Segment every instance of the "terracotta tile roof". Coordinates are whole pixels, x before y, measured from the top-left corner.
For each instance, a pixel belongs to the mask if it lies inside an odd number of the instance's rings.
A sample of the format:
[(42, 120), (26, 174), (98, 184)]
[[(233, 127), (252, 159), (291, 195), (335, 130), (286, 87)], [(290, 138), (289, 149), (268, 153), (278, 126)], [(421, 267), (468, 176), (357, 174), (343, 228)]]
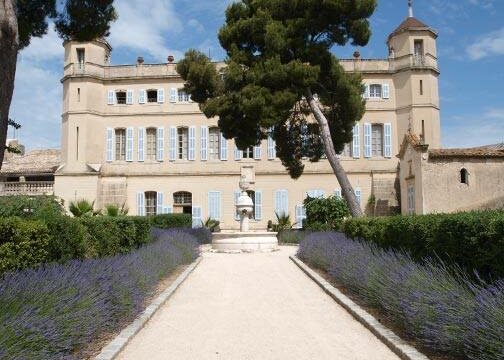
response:
[(417, 149), (422, 147), (423, 146), (424, 146), (421, 142), (420, 138), (414, 133), (410, 131), (408, 131), (405, 135), (398, 154), (397, 157), (401, 159), (404, 155), (407, 148), (407, 145), (410, 144), (413, 148)]
[(414, 17), (407, 17), (389, 36), (389, 38), (402, 32), (408, 30), (414, 30), (418, 29), (421, 30), (429, 30), (435, 33), (430, 27)]
[(45, 149), (41, 150), (34, 150), (29, 152), (24, 155), (14, 155), (9, 160), (4, 162), (0, 171), (0, 175), (14, 174), (21, 175), (44, 174), (52, 174), (59, 166), (61, 161), (60, 156), (61, 152), (57, 149)]
[(429, 158), (451, 158), (455, 157), (472, 158), (504, 158), (504, 143), (496, 144), (484, 146), (469, 148), (462, 148), (440, 149), (432, 149), (428, 151), (429, 155)]

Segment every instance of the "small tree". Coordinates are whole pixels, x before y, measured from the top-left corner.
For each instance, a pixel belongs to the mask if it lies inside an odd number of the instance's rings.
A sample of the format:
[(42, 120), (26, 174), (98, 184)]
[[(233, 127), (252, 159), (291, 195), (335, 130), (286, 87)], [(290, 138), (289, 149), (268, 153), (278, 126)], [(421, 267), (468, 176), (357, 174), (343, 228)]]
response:
[(113, 0), (67, 0), (63, 11), (58, 14), (56, 8), (56, 0), (0, 0), (0, 168), (1, 168), (6, 148), (5, 146), (9, 121), (9, 111), (13, 93), (17, 59), (18, 52), (29, 45), (32, 37), (41, 37), (47, 33), (48, 25), (48, 18), (57, 18), (56, 27), (59, 34), (65, 40), (73, 39), (83, 41), (93, 40), (109, 34), (110, 24), (117, 18), (113, 5)]
[(309, 197), (305, 199), (304, 204), (306, 211), (306, 219), (304, 223), (304, 228), (311, 230), (338, 230), (340, 229), (344, 219), (350, 215), (346, 202), (343, 199), (333, 196), (326, 198), (313, 198)]
[[(268, 136), (270, 128), (277, 145), (277, 153), (292, 178), (299, 178), (305, 169), (301, 159), (307, 155), (311, 161), (317, 161), (325, 154), (341, 187), (343, 193), (353, 216), (360, 216), (362, 212), (352, 187), (337, 155), (352, 138), (352, 126), (364, 115), (365, 103), (362, 97), (363, 88), (359, 74), (347, 74), (330, 50), (335, 45), (344, 45), (350, 41), (355, 45), (366, 45), (370, 36), (368, 19), (375, 10), (376, 0), (243, 0), (231, 4), (226, 10), (226, 22), (219, 32), (220, 43), (227, 53), (226, 68), (218, 70), (204, 54), (195, 50), (189, 50), (176, 68), (185, 81), (185, 89), (199, 105), (206, 117), (219, 117), (219, 125), (226, 139), (234, 138), (239, 150), (257, 144)], [(307, 116), (312, 116), (316, 122), (307, 121)]]

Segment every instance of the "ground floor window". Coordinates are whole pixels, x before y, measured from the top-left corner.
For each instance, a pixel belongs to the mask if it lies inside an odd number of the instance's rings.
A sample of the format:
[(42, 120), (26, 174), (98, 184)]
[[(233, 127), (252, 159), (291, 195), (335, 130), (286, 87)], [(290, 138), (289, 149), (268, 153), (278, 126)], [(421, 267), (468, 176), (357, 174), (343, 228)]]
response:
[(150, 215), (156, 215), (157, 203), (157, 193), (154, 191), (147, 191), (149, 192), (145, 192), (145, 215), (149, 216)]
[(174, 211), (175, 213), (179, 213), (192, 214), (192, 193), (183, 191), (179, 191), (181, 192), (175, 192), (173, 196)]

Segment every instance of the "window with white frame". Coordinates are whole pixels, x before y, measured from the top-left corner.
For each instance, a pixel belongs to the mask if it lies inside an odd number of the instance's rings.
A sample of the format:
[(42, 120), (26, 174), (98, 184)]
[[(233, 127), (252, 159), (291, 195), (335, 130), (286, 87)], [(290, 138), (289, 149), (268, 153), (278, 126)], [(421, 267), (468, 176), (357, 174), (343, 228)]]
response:
[(126, 91), (122, 90), (117, 90), (115, 93), (116, 100), (116, 104), (126, 104), (126, 95), (127, 97)]
[(369, 94), (370, 98), (381, 98), (382, 96), (382, 85), (380, 84), (371, 84), (369, 87)]
[(383, 125), (381, 124), (373, 124), (372, 127), (372, 136), (371, 140), (372, 150), (372, 156), (375, 157), (383, 157)]
[(156, 89), (149, 89), (151, 90), (147, 90), (147, 102), (150, 103), (156, 103), (158, 100), (158, 90)]
[(157, 193), (154, 191), (147, 191), (149, 192), (145, 192), (145, 215), (149, 216), (150, 215), (156, 215), (157, 207)]
[(123, 129), (115, 129), (115, 159), (118, 160), (123, 160), (123, 162), (126, 158), (126, 129), (122, 128)]
[(155, 128), (147, 128), (146, 131), (147, 142), (146, 143), (146, 159), (149, 160), (156, 160), (157, 148), (157, 129)]
[(178, 142), (178, 159), (187, 160), (188, 158), (188, 128), (186, 127), (179, 127), (177, 130), (178, 139), (177, 144)]
[(211, 127), (209, 130), (209, 148), (208, 146), (209, 154), (209, 159), (212, 160), (217, 160), (219, 159), (220, 147), (220, 137), (221, 137), (219, 129), (216, 127)]
[(181, 102), (190, 102), (191, 100), (190, 94), (189, 94), (183, 90), (179, 89), (178, 92), (178, 101)]
[(247, 158), (250, 159), (254, 158), (254, 147), (252, 146), (249, 147), (243, 150), (243, 158)]

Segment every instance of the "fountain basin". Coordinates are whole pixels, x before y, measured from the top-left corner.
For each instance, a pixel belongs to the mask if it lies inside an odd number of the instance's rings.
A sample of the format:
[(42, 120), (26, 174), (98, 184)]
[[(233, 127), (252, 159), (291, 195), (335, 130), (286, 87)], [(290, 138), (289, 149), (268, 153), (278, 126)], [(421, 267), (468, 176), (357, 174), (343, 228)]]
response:
[(278, 249), (278, 241), (276, 236), (277, 232), (257, 231), (250, 231), (246, 232), (234, 231), (224, 231), (213, 234), (212, 243), (212, 248), (217, 251), (272, 251)]

